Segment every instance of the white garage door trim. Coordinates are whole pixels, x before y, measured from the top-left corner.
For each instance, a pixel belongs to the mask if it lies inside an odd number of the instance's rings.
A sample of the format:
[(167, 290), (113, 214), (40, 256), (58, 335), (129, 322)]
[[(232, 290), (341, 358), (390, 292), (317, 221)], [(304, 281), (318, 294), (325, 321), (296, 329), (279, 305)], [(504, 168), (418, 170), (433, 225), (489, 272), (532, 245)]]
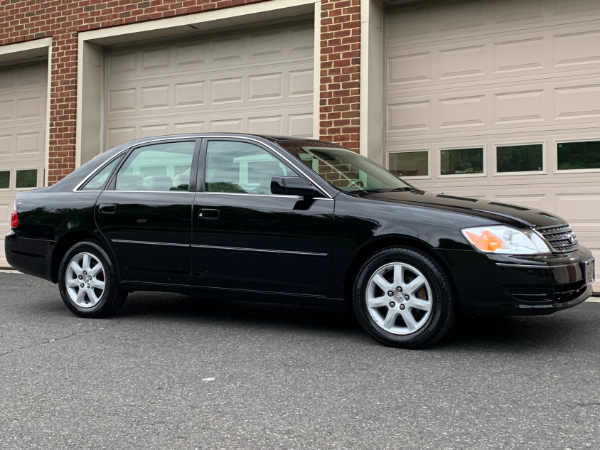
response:
[[(314, 14), (315, 42), (320, 42), (321, 3), (314, 0), (273, 0), (263, 2), (140, 23), (83, 32), (78, 34), (78, 84), (76, 146), (76, 167), (100, 153), (100, 143), (102, 115), (100, 109), (103, 64), (101, 56), (101, 46), (150, 39), (163, 36), (193, 34), (200, 30), (217, 30), (221, 28), (309, 14)], [(319, 93), (320, 45), (314, 45), (314, 93), (315, 99), (313, 108), (314, 134), (318, 134), (319, 106), (318, 97)], [(85, 136), (91, 136), (91, 140), (85, 141)]]

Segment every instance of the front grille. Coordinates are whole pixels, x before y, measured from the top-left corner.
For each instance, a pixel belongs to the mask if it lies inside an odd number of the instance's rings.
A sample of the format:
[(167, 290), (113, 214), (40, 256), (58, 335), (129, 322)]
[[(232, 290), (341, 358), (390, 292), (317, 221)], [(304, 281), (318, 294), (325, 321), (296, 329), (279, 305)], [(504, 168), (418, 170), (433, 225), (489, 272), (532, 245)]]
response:
[(579, 244), (577, 238), (569, 225), (561, 225), (557, 226), (540, 228), (536, 229), (547, 241), (550, 245), (553, 251), (559, 253), (563, 253), (572, 251), (578, 248)]

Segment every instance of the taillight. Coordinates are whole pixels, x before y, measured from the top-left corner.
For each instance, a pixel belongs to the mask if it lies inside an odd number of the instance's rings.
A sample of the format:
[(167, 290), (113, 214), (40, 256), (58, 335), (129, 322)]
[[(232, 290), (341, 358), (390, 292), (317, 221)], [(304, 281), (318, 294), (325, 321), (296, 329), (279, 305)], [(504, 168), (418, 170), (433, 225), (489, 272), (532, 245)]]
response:
[(12, 212), (11, 219), (11, 227), (13, 228), (17, 228), (19, 223), (18, 217), (18, 213), (16, 209), (15, 208)]

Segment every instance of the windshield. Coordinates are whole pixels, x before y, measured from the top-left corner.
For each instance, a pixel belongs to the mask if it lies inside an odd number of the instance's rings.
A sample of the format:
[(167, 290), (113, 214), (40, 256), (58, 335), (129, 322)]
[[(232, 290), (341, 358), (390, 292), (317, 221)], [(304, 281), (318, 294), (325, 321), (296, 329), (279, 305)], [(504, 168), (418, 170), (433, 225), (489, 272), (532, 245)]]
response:
[(338, 147), (327, 147), (304, 145), (309, 142), (289, 142), (280, 142), (281, 146), (335, 187), (347, 192), (370, 191), (383, 191), (407, 189), (411, 188), (410, 186), (374, 162), (352, 151)]

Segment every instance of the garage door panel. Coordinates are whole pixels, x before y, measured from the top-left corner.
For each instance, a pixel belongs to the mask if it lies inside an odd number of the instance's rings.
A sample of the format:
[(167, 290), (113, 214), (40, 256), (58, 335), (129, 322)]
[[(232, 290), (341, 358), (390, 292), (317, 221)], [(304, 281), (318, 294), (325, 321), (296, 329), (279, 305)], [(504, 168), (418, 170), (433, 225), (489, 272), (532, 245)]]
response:
[(18, 190), (16, 185), (17, 171), (33, 169), (37, 170), (37, 186), (42, 186), (45, 158), (45, 145), (47, 93), (47, 64), (45, 62), (19, 65), (1, 68), (0, 73), (0, 171), (10, 173), (8, 189), (0, 189), (0, 268), (7, 265), (4, 253), (4, 237), (10, 229), (10, 217)]
[(566, 124), (575, 123), (580, 126), (585, 124), (596, 127), (600, 115), (600, 76), (596, 75), (584, 77), (580, 75), (576, 80), (553, 80), (524, 81), (512, 83), (500, 83), (493, 86), (483, 86), (455, 87), (443, 90), (430, 89), (416, 95), (411, 91), (388, 89), (386, 121), (389, 139), (395, 134), (406, 136), (423, 134), (429, 137), (436, 133), (459, 132), (466, 128), (476, 128), (483, 131), (511, 130), (524, 128), (544, 130), (557, 129)]
[(219, 132), (245, 132), (263, 134), (291, 135), (301, 137), (312, 137), (313, 113), (306, 113), (306, 108), (301, 105), (282, 105), (275, 111), (269, 107), (257, 108), (247, 111), (241, 111), (237, 108), (230, 108), (221, 113), (221, 111), (211, 111), (213, 114), (203, 114), (203, 120), (198, 120), (197, 115), (192, 113), (184, 115), (169, 114), (156, 118), (151, 116), (132, 119), (125, 119), (120, 121), (119, 126), (110, 127), (107, 131), (107, 146), (111, 147), (136, 138), (180, 133)]
[(108, 55), (105, 96), (106, 108), (106, 144), (107, 148), (135, 138), (171, 133), (212, 131), (219, 132), (243, 132), (289, 134), (300, 136), (312, 136), (313, 85), (314, 81), (313, 26), (311, 21), (297, 24), (284, 24), (245, 30), (169, 43), (144, 44), (131, 48), (111, 50)]
[(495, 82), (514, 78), (563, 77), (574, 70), (595, 70), (597, 73), (600, 68), (600, 31), (597, 25), (563, 27), (557, 30), (533, 31), (514, 33), (499, 33), (495, 36), (482, 38), (474, 45), (472, 37), (432, 44), (425, 43), (421, 46), (409, 45), (405, 42), (395, 47), (391, 46), (388, 39), (387, 56), (388, 86), (400, 85), (404, 87), (427, 88), (443, 85), (472, 82), (483, 83)]

